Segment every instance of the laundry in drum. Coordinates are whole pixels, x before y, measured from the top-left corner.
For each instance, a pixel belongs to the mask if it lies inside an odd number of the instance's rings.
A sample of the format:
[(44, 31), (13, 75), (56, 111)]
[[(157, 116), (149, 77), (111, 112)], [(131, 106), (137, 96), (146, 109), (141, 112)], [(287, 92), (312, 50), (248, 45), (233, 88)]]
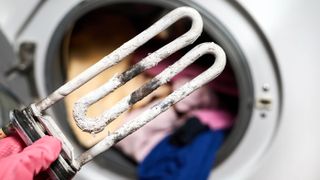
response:
[[(112, 17), (114, 26), (109, 29), (110, 34), (96, 42), (90, 42), (90, 36), (85, 39), (79, 39), (75, 36), (69, 41), (74, 47), (65, 63), (67, 70), (66, 77), (68, 81), (47, 97), (20, 110), (11, 110), (10, 123), (2, 130), (8, 135), (16, 132), (26, 144), (30, 145), (38, 139), (46, 135), (51, 135), (59, 139), (62, 143), (62, 150), (58, 158), (48, 169), (48, 174), (55, 179), (70, 179), (85, 164), (120, 141), (116, 147), (139, 162), (143, 161), (156, 145), (191, 118), (197, 118), (200, 124), (207, 126), (206, 131), (214, 132), (230, 127), (232, 115), (220, 109), (218, 99), (211, 88), (210, 82), (216, 78), (224, 70), (226, 63), (226, 56), (222, 48), (213, 42), (207, 42), (195, 45), (190, 50), (183, 54), (179, 50), (194, 43), (201, 34), (203, 29), (203, 23), (200, 14), (195, 10), (189, 7), (181, 7), (171, 11), (142, 32), (121, 45), (118, 41), (130, 39), (136, 32), (128, 21), (119, 17)], [(65, 97), (68, 120), (79, 143), (88, 149), (80, 154), (76, 154), (71, 144), (52, 117), (46, 114), (46, 110)], [(156, 43), (156, 36), (183, 18), (191, 19), (191, 26), (189, 30), (176, 38), (164, 40), (162, 42), (168, 41), (161, 47), (153, 50), (152, 43)], [(210, 55), (211, 66), (197, 67), (195, 61), (206, 54)], [(199, 133), (194, 134), (186, 144), (201, 141)], [(111, 32), (116, 30), (120, 32), (115, 37)], [(81, 43), (91, 45), (89, 49), (81, 45)], [(119, 30), (121, 25), (125, 31)], [(88, 27), (87, 31), (95, 30)]]
[(198, 118), (192, 117), (186, 120), (188, 121), (183, 126), (179, 128), (172, 134), (162, 140), (147, 156), (138, 167), (138, 175), (140, 180), (163, 179), (176, 179), (180, 180), (189, 179), (198, 179), (203, 180), (207, 179), (215, 161), (215, 157), (216, 153), (223, 142), (224, 132), (221, 130), (210, 131), (208, 126), (201, 123)]

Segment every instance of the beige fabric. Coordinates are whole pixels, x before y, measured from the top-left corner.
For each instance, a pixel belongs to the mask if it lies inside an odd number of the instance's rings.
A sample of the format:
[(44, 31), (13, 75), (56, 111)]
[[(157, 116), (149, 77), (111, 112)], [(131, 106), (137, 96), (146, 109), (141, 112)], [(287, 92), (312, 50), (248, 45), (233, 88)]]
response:
[[(131, 24), (125, 18), (108, 16), (101, 22), (95, 22), (98, 24), (104, 23), (104, 26), (98, 28), (89, 24), (82, 29), (71, 36), (69, 56), (66, 63), (67, 71), (67, 80), (71, 79), (112, 51), (131, 38), (134, 34), (134, 30)], [(120, 63), (113, 67), (105, 71), (71, 94), (65, 99), (68, 121), (78, 141), (85, 147), (90, 147), (98, 142), (108, 134), (108, 132), (112, 132), (118, 128), (123, 122), (125, 113), (105, 128), (105, 130), (95, 135), (92, 135), (82, 131), (76, 125), (72, 115), (73, 103), (80, 98), (92, 90), (100, 86), (106, 82), (116, 74), (118, 74), (130, 67), (130, 55)], [(129, 82), (98, 102), (92, 105), (88, 110), (88, 116), (93, 117), (98, 115), (115, 104), (121, 99), (146, 82), (149, 78), (142, 74), (130, 81)], [(171, 88), (168, 86), (163, 86), (135, 105), (134, 108), (138, 108), (146, 105), (153, 99), (166, 96), (171, 92)]]

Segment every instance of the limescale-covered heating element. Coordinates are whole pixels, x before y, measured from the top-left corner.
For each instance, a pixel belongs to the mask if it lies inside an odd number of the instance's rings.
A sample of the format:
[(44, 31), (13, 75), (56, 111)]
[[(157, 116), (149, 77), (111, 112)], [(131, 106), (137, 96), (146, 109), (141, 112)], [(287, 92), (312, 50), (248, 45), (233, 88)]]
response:
[[(209, 54), (213, 55), (212, 61), (214, 61), (213, 65), (192, 80), (173, 92), (164, 99), (150, 108), (134, 119), (126, 123), (117, 130), (106, 137), (94, 146), (76, 158), (74, 157), (71, 145), (59, 129), (52, 120), (42, 122), (45, 129), (50, 130), (52, 135), (58, 136), (71, 156), (69, 160), (75, 169), (80, 169), (80, 167), (121, 140), (141, 127), (200, 87), (217, 77), (223, 70), (226, 64), (226, 56), (222, 48), (212, 42), (203, 43), (196, 46), (181, 58), (145, 84), (121, 100), (111, 108), (105, 111), (99, 116), (92, 118), (86, 117), (87, 110), (90, 106), (109, 94), (142, 72), (157, 65), (162, 60), (184, 47), (191, 44), (201, 35), (203, 27), (202, 19), (199, 13), (194, 9), (187, 7), (180, 7), (170, 12), (144, 31), (139, 34), (99, 61), (70, 81), (59, 88), (46, 98), (38, 102), (31, 105), (34, 116), (43, 117), (41, 113), (63, 98), (80, 87), (103, 71), (115, 65), (123, 60), (123, 58), (132, 53), (141, 46), (158, 34), (179, 20), (186, 17), (192, 19), (192, 25), (189, 31), (174, 40), (146, 57), (126, 71), (119, 74), (115, 74), (108, 82), (79, 99), (74, 105), (73, 111), (74, 119), (81, 130), (90, 133), (96, 133), (100, 132), (110, 123), (133, 105), (162, 85), (167, 83), (177, 74), (205, 54)], [(49, 118), (41, 118), (45, 120)]]

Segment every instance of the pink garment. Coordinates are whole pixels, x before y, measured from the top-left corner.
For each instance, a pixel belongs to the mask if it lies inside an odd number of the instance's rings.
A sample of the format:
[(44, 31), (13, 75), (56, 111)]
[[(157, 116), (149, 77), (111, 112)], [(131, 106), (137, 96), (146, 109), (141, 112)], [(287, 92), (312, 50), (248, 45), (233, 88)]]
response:
[(37, 174), (41, 171), (45, 170), (49, 167), (52, 162), (56, 160), (59, 154), (61, 149), (61, 145), (60, 141), (53, 137), (49, 136), (45, 136), (33, 144), (25, 148), (22, 142), (18, 138), (12, 137), (8, 137), (4, 139), (0, 140), (0, 163), (2, 166), (0, 169), (0, 179), (12, 180), (21, 179), (28, 180), (32, 180), (36, 174)]
[[(178, 112), (187, 114), (187, 117), (196, 116), (204, 124), (208, 125), (209, 128), (214, 130), (221, 129), (225, 129), (231, 127), (233, 118), (231, 114), (226, 111), (220, 110), (218, 108), (218, 98), (207, 86), (203, 86), (191, 94), (181, 101), (176, 104), (175, 107)], [(177, 80), (173, 84), (173, 90), (177, 89), (182, 85), (191, 80), (190, 78), (182, 78)]]
[[(214, 92), (210, 91), (210, 90), (207, 86), (203, 86), (198, 89), (182, 100), (175, 105), (176, 110), (181, 113), (187, 113), (191, 110), (206, 107), (217, 107), (218, 103), (218, 99), (215, 94)], [(187, 77), (183, 77), (174, 81), (173, 82), (173, 90), (175, 90), (191, 80), (192, 79)]]
[(215, 109), (197, 109), (199, 110), (194, 110), (187, 114), (189, 115), (186, 116), (191, 117), (197, 117), (203, 124), (207, 125), (210, 129), (215, 130), (230, 128), (232, 125), (233, 116), (229, 113), (226, 111)]
[[(153, 147), (157, 144), (177, 126), (177, 120), (178, 118), (174, 110), (171, 108), (164, 112), (147, 124), (121, 141), (116, 145), (118, 147), (126, 154), (133, 158), (139, 162), (141, 162), (147, 154), (151, 151)], [(128, 114), (125, 118), (125, 122), (132, 120), (143, 112), (147, 109), (153, 106), (157, 102), (155, 102), (144, 108), (134, 110)]]

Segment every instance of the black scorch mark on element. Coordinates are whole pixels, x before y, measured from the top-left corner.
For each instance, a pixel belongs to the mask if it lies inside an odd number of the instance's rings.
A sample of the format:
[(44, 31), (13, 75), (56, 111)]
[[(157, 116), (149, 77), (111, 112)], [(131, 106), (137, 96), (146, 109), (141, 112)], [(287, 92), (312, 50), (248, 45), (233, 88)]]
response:
[(144, 97), (148, 95), (156, 89), (161, 86), (161, 82), (157, 79), (152, 79), (152, 80), (145, 84), (137, 90), (132, 93), (129, 100), (129, 105), (132, 105), (144, 98)]
[(121, 84), (123, 84), (127, 82), (139, 74), (143, 72), (146, 68), (145, 66), (137, 64), (136, 64), (133, 66), (128, 70), (124, 72), (119, 75), (119, 82), (120, 80)]

